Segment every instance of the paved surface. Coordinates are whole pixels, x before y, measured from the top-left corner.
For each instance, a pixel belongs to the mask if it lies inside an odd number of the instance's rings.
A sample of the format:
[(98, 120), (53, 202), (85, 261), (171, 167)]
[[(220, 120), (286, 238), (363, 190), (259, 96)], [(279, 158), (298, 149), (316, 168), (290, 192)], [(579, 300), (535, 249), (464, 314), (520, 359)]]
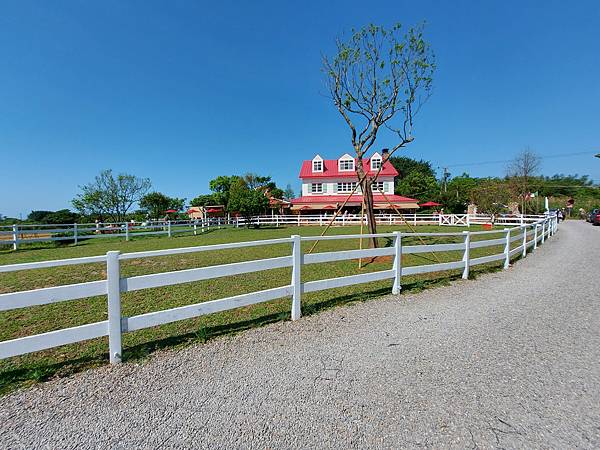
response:
[(579, 222), (563, 224), (554, 239), (507, 271), (414, 295), (392, 297), (337, 309), (291, 323), (280, 323), (181, 351), (161, 353), (144, 364), (100, 368), (66, 379), (58, 380), (0, 399), (0, 448), (364, 448), (600, 448), (600, 228)]

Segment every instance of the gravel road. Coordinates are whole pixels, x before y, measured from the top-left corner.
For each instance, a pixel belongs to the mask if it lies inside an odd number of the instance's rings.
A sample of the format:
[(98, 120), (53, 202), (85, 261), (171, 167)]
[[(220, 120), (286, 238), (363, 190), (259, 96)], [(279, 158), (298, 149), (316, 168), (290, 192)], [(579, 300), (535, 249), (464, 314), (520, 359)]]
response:
[(392, 296), (336, 309), (294, 322), (279, 323), (187, 349), (161, 353), (143, 363), (100, 368), (0, 398), (0, 448), (11, 448), (327, 448), (600, 448), (600, 228), (579, 222), (561, 223), (558, 235), (509, 270), (413, 295)]

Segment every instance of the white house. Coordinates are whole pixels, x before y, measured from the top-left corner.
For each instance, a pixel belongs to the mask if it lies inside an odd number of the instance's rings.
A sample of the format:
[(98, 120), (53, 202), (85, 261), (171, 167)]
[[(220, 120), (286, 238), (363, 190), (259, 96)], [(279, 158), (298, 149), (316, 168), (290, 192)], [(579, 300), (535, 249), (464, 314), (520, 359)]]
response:
[[(317, 154), (313, 159), (303, 161), (299, 176), (302, 181), (302, 193), (300, 197), (292, 200), (292, 211), (322, 212), (336, 210), (349, 198), (344, 208), (351, 212), (360, 211), (363, 198), (361, 188), (357, 187), (358, 179), (356, 171), (357, 160), (349, 154), (344, 154), (340, 158), (332, 160), (326, 160)], [(363, 168), (368, 175), (372, 176), (379, 172), (377, 179), (373, 184), (373, 193), (375, 209), (382, 212), (393, 211), (394, 207), (398, 209), (418, 209), (417, 200), (411, 198), (394, 195), (394, 178), (399, 174), (387, 159), (387, 154), (380, 154), (376, 152), (369, 158), (363, 159)]]

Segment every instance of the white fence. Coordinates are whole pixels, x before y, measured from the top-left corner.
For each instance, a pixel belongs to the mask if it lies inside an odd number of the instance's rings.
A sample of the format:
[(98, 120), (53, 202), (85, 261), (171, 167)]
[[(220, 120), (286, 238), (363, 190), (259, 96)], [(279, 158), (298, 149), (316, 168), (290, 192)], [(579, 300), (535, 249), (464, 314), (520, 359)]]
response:
[[(277, 215), (252, 217), (249, 221), (243, 218), (212, 218), (202, 221), (170, 221), (72, 224), (62, 225), (24, 224), (6, 226), (0, 226), (0, 245), (11, 246), (16, 251), (21, 244), (57, 241), (68, 241), (76, 244), (82, 240), (102, 238), (119, 237), (128, 240), (133, 237), (152, 235), (165, 235), (171, 237), (177, 234), (188, 233), (195, 235), (208, 231), (212, 228), (237, 227), (249, 225), (262, 226), (306, 226), (310, 225), (323, 226), (329, 224), (333, 215), (321, 214), (319, 215)], [(495, 224), (512, 225), (531, 223), (544, 219), (544, 215), (512, 216), (501, 216), (494, 218), (488, 215), (444, 214), (378, 214), (375, 219), (379, 225), (399, 225), (406, 224), (415, 225), (465, 226), (495, 222)], [(333, 226), (359, 225), (362, 217), (355, 214), (343, 214), (335, 218)], [(362, 219), (366, 224), (366, 218)]]
[[(534, 249), (557, 231), (556, 217), (547, 217), (534, 223), (500, 230), (455, 233), (385, 233), (373, 235), (293, 236), (286, 238), (121, 254), (117, 251), (109, 251), (106, 255), (53, 261), (26, 263), (0, 266), (0, 272), (10, 272), (43, 268), (105, 262), (107, 276), (105, 280), (0, 294), (0, 311), (4, 311), (102, 295), (107, 295), (108, 320), (16, 339), (0, 342), (0, 359), (38, 351), (108, 335), (110, 363), (120, 363), (122, 351), (121, 340), (123, 333), (291, 296), (291, 320), (301, 318), (301, 294), (380, 280), (393, 279), (393, 293), (400, 293), (402, 276), (458, 269), (463, 269), (463, 278), (468, 278), (470, 267), (495, 261), (504, 261), (504, 268), (508, 267), (511, 257), (518, 254), (524, 257), (530, 248)], [(292, 267), (291, 281), (280, 287), (128, 317), (121, 315), (121, 293), (279, 268)], [(291, 255), (285, 256), (139, 276), (121, 277), (120, 262), (126, 260), (188, 253), (271, 245), (291, 243)], [(314, 281), (302, 282), (302, 267), (311, 264), (380, 256), (393, 256), (393, 269)], [(302, 254), (301, 241), (353, 239), (372, 236), (393, 238), (393, 246), (389, 247)], [(402, 267), (402, 254), (463, 251), (462, 260), (433, 264)], [(413, 236), (460, 236), (463, 242), (429, 245), (403, 245), (402, 238)], [(474, 258), (469, 254), (472, 249), (501, 245), (504, 249), (501, 253)], [(501, 238), (471, 241), (472, 236), (503, 233)], [(519, 246), (511, 250), (511, 242), (519, 242)]]

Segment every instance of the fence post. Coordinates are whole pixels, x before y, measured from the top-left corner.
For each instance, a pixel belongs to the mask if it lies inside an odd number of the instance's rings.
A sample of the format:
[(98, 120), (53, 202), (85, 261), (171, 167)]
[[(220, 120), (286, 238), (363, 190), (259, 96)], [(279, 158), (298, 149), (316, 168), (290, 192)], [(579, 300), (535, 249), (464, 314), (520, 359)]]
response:
[(110, 251), (106, 253), (107, 261), (107, 286), (108, 308), (108, 324), (109, 346), (109, 358), (111, 364), (116, 364), (121, 362), (122, 356), (122, 336), (120, 288), (120, 263), (119, 259), (120, 251)]
[(276, 226), (278, 229), (279, 225), (279, 213), (276, 217)]
[(534, 225), (534, 244), (533, 248), (534, 250), (537, 249), (538, 230), (538, 225), (536, 222)]
[(471, 224), (470, 219), (470, 214), (467, 214), (466, 217), (466, 223), (467, 227), (470, 227)]
[(299, 211), (297, 218), (297, 225), (299, 228), (300, 224), (300, 213)]
[(505, 256), (504, 269), (508, 269), (510, 264), (510, 253), (511, 233), (511, 229), (509, 228), (503, 228), (506, 233), (505, 249), (504, 250)]
[(74, 245), (77, 245), (78, 241), (78, 234), (77, 223), (74, 223), (73, 226), (73, 231)]
[(522, 243), (523, 247), (522, 252), (522, 257), (526, 257), (527, 251), (527, 227), (525, 224), (523, 227), (522, 225), (523, 235), (523, 239)]
[(545, 241), (546, 227), (546, 223), (547, 219), (544, 219), (542, 223), (542, 233), (541, 242), (543, 245)]
[(168, 237), (172, 237), (172, 231), (171, 222), (170, 219), (167, 223), (167, 227)]
[(463, 231), (464, 238), (465, 248), (463, 259), (465, 266), (463, 272), (462, 278), (464, 279), (468, 279), (469, 275), (470, 267), (470, 241), (471, 237), (470, 235), (470, 231)]
[(396, 295), (400, 293), (401, 289), (402, 260), (402, 251), (401, 232), (396, 231), (394, 232), (395, 238), (395, 252), (393, 266), (395, 273), (393, 286), (392, 293)]
[(302, 289), (301, 282), (301, 268), (302, 264), (301, 239), (299, 235), (292, 235), (292, 277), (291, 282), (293, 291), (291, 316), (292, 320), (298, 320), (301, 316), (301, 293)]
[(195, 221), (193, 225), (193, 230), (194, 230), (193, 232), (195, 237), (197, 234), (197, 222)]
[(125, 240), (128, 241), (129, 241), (130, 236), (129, 235), (129, 223), (127, 222), (126, 221), (124, 225), (125, 227)]
[(13, 224), (13, 250), (17, 250), (18, 248), (18, 228), (17, 224)]

